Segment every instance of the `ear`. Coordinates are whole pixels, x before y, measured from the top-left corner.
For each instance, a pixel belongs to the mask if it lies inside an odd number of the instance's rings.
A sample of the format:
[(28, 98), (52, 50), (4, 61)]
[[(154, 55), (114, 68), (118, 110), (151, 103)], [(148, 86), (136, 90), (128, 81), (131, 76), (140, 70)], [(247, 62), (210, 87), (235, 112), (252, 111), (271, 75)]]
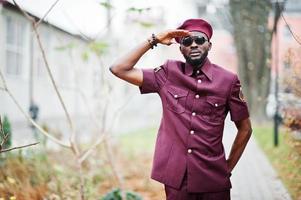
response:
[(212, 47), (212, 43), (210, 42), (209, 41), (209, 46), (208, 51), (210, 51)]
[(182, 46), (180, 44), (179, 49), (183, 54), (182, 50)]

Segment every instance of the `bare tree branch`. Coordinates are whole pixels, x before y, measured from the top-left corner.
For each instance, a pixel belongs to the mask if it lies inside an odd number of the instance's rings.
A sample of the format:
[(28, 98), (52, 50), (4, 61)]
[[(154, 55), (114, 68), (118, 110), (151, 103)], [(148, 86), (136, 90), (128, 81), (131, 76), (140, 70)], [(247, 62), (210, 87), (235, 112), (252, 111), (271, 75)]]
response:
[(85, 151), (84, 152), (79, 158), (79, 162), (82, 163), (88, 158), (96, 147), (105, 140), (106, 136), (106, 135), (104, 132), (103, 135), (100, 136), (96, 142), (92, 145)]
[(46, 136), (51, 140), (56, 143), (64, 147), (70, 148), (70, 145), (68, 145), (59, 140), (51, 135), (47, 132), (34, 121), (23, 109), (20, 105), (19, 103), (14, 96), (10, 91), (7, 86), (6, 81), (4, 78), (4, 77), (1, 70), (0, 71), (0, 76), (2, 80), (4, 85), (5, 85), (5, 89), (7, 93), (10, 97), (21, 112), (29, 122), (37, 128), (40, 132)]
[[(59, 91), (58, 90), (56, 83), (54, 80), (45, 52), (40, 38), (39, 32), (37, 30), (37, 26), (34, 24), (36, 24), (35, 19), (31, 17), (17, 4), (15, 0), (13, 0), (15, 4), (18, 8), (23, 13), (26, 18), (32, 22), (32, 26), (38, 42), (38, 44), (42, 54), (43, 60), (45, 64), (48, 74), (49, 75), (54, 88), (57, 95), (62, 106), (68, 121), (71, 131), (70, 141), (72, 149), (78, 153), (78, 149), (75, 143), (75, 131), (69, 112), (68, 112), (62, 97)], [(48, 14), (54, 6), (58, 1), (49, 9), (49, 11), (47, 14)], [(44, 15), (45, 17), (46, 15), (46, 14)]]
[(9, 134), (5, 134), (3, 127), (1, 116), (0, 117), (0, 130), (1, 134), (3, 137), (2, 141), (0, 145), (0, 149), (2, 149), (3, 146), (6, 141), (7, 141), (8, 137)]
[(87, 111), (88, 115), (90, 119), (93, 123), (97, 130), (101, 130), (101, 127), (100, 127), (98, 122), (97, 122), (95, 114), (93, 113), (91, 107), (89, 105), (88, 98), (84, 92), (81, 88), (73, 87), (59, 86), (60, 89), (70, 90), (75, 92), (79, 94)]
[(56, 0), (46, 13), (45, 13), (43, 17), (42, 18), (41, 17), (39, 21), (35, 23), (35, 27), (38, 27), (39, 25), (46, 17), (54, 7), (59, 1), (60, 0)]
[(117, 169), (116, 163), (114, 161), (115, 156), (113, 154), (112, 149), (110, 144), (109, 146), (109, 140), (105, 140), (104, 142), (104, 146), (106, 151), (109, 162), (109, 164), (111, 167), (116, 180), (118, 181), (120, 189), (123, 190), (124, 188), (124, 181), (123, 177), (121, 173), (117, 173), (120, 172), (120, 169)]
[[(70, 145), (66, 145), (64, 144), (60, 141), (50, 135), (45, 131), (38, 126), (33, 119), (29, 117), (27, 113), (23, 110), (14, 97), (7, 88), (6, 84), (4, 84), (7, 91), (7, 92), (13, 100), (19, 109), (33, 125), (39, 129), (39, 130), (57, 143), (63, 146), (67, 147), (71, 149), (78, 164), (79, 169), (80, 183), (80, 192), (81, 200), (85, 200), (84, 189), (84, 178), (82, 172), (82, 163), (79, 162), (79, 157), (80, 153), (75, 140), (75, 131), (71, 118), (60, 93), (58, 90), (56, 83), (54, 80), (44, 49), (41, 41), (39, 33), (37, 29), (37, 24), (35, 21), (35, 19), (30, 16), (13, 0), (15, 4), (28, 20), (32, 22), (32, 27), (34, 31), (40, 50), (42, 54), (43, 60), (45, 64), (48, 74), (50, 77), (53, 86), (66, 115), (67, 119), (69, 125), (71, 130), (71, 134), (69, 139), (70, 143)], [(55, 2), (55, 3), (44, 16), (46, 16), (54, 6), (57, 2)]]
[(35, 145), (39, 144), (39, 142), (35, 142), (37, 143), (34, 143), (26, 145), (15, 147), (7, 149), (4, 149), (0, 151), (0, 153), (6, 152), (18, 149), (24, 148)]
[(0, 145), (0, 149), (2, 149), (3, 146), (6, 142), (8, 138), (9, 134), (5, 134), (3, 127), (2, 120), (1, 119), (1, 115), (0, 118), (0, 130), (1, 134), (3, 137), (3, 138)]
[(7, 85), (4, 77), (0, 69), (0, 77), (2, 81), (3, 85), (3, 90), (6, 91), (7, 91)]
[[(1, 150), (3, 146), (6, 141), (7, 141), (9, 134), (6, 134), (3, 132), (2, 131), (3, 139), (0, 145)], [(1, 126), (2, 126), (2, 125), (1, 124)]]
[[(40, 35), (37, 29), (39, 25), (51, 11), (58, 2), (60, 0), (56, 0), (54, 3), (40, 20), (37, 23), (35, 18), (31, 16), (27, 13), (17, 4), (15, 0), (13, 1), (16, 6), (23, 14), (32, 24), (32, 27), (36, 37), (38, 44), (40, 50), (49, 76), (56, 93), (62, 106), (69, 125), (71, 130), (71, 134), (69, 140), (71, 144), (65, 144), (61, 141), (52, 136), (47, 132), (40, 127), (22, 108), (10, 91), (7, 86), (4, 78), (0, 70), (1, 77), (3, 80), (3, 86), (4, 84), (3, 90), (5, 90), (21, 112), (40, 132), (52, 140), (56, 143), (60, 145), (71, 149), (75, 158), (77, 162), (77, 165), (79, 169), (80, 185), (80, 191), (81, 199), (83, 200), (85, 199), (84, 194), (84, 178), (82, 170), (82, 163), (101, 142), (106, 140), (106, 138), (110, 135), (105, 131), (106, 127), (104, 124), (100, 129), (102, 134), (95, 143), (90, 146), (87, 150), (82, 152), (81, 154), (79, 150), (75, 140), (75, 129), (70, 115), (68, 111), (55, 81), (45, 53), (44, 48), (41, 41)], [(107, 106), (109, 103), (107, 100), (104, 115), (107, 115)], [(103, 116), (102, 123), (106, 123), (106, 116)], [(89, 37), (85, 36), (88, 41), (93, 41)], [(117, 171), (113, 168), (114, 173)], [(80, 30), (78, 32), (82, 34)], [(13, 149), (18, 148), (17, 146)], [(123, 105), (120, 109), (124, 107)], [(118, 109), (116, 112), (120, 111)]]
[(67, 110), (66, 106), (62, 97), (57, 87), (57, 85), (55, 81), (46, 56), (40, 37), (39, 32), (38, 32), (36, 27), (33, 27), (39, 45), (43, 58), (48, 74), (51, 80), (52, 84), (59, 99), (64, 111), (68, 121), (71, 131), (70, 141), (71, 143), (71, 147), (73, 147), (73, 150), (77, 152), (78, 154), (78, 150), (75, 144), (75, 131), (74, 126), (69, 113)]
[(76, 86), (74, 87), (63, 87), (69, 89), (70, 89), (78, 93), (79, 93), (80, 96), (85, 106), (87, 111), (88, 111), (88, 115), (90, 119), (94, 124), (97, 130), (101, 130), (101, 129), (98, 122), (97, 123), (97, 118), (94, 113), (93, 113), (89, 103), (88, 98), (84, 92), (79, 86), (78, 83), (80, 83), (80, 80), (78, 80), (78, 77), (81, 77), (81, 74), (79, 74), (76, 67), (74, 66), (77, 66), (77, 63), (74, 63), (74, 57), (72, 51), (72, 49), (68, 49), (68, 53), (71, 60), (71, 65), (74, 72), (74, 80), (76, 84)]
[[(126, 100), (128, 101), (125, 101), (115, 112), (117, 113), (113, 116), (116, 116), (121, 113), (121, 110), (125, 109), (125, 107), (131, 100), (135, 95), (136, 97), (136, 94), (131, 96)], [(118, 117), (114, 117), (114, 118), (111, 123), (111, 126), (109, 126), (108, 130), (112, 130), (112, 126), (113, 127), (115, 122), (117, 118)]]
[[(101, 143), (105, 140), (106, 140), (109, 134), (104, 129), (102, 132), (102, 135), (97, 139), (93, 145), (92, 145), (86, 150), (84, 152), (79, 158), (79, 160), (81, 163), (88, 158), (95, 148)], [(130, 101), (133, 97), (135, 95), (133, 95), (123, 104), (114, 112), (117, 113), (113, 116), (117, 115), (118, 112), (119, 114), (121, 109), (122, 110)], [(109, 126), (108, 130), (112, 130), (111, 129), (113, 126), (117, 117), (115, 117), (112, 122), (111, 126)]]
[(0, 130), (1, 134), (5, 134), (4, 133), (2, 122), (1, 115), (0, 118)]
[(24, 16), (32, 22), (34, 23), (35, 22), (35, 18), (31, 16), (26, 12), (17, 4), (15, 0), (13, 0), (14, 3), (17, 8), (21, 11)]
[(7, 140), (9, 135), (9, 133), (5, 134), (3, 127), (1, 116), (0, 117), (0, 131), (2, 136), (3, 134), (3, 140), (1, 142), (0, 149), (0, 153), (11, 151), (17, 149), (25, 148), (30, 146), (38, 144), (39, 142), (31, 144), (20, 146), (6, 149), (2, 149), (3, 147), (3, 146)]

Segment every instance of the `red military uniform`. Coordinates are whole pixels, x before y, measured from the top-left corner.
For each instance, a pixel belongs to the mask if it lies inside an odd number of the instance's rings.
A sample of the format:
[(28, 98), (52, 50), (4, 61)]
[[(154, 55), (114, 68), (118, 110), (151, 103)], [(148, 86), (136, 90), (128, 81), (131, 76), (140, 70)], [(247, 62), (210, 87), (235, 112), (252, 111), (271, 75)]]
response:
[(194, 72), (192, 66), (181, 61), (169, 60), (163, 65), (155, 69), (143, 69), (143, 83), (140, 89), (141, 93), (158, 93), (161, 99), (163, 107), (163, 114), (157, 138), (151, 177), (156, 180), (172, 188), (179, 189), (185, 175), (187, 191), (200, 193), (209, 192), (217, 192), (229, 190), (231, 186), (222, 140), (225, 116), (230, 112), (232, 122), (248, 118), (249, 114), (246, 102), (241, 97), (241, 86), (237, 76), (221, 67), (211, 63), (207, 57), (204, 65), (198, 70)]

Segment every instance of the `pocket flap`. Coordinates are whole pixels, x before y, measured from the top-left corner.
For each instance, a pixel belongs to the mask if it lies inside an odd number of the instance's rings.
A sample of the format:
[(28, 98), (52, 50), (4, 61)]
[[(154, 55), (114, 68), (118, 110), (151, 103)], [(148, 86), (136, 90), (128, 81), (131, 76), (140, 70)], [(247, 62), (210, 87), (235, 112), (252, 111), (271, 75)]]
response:
[(226, 99), (221, 97), (211, 96), (207, 96), (206, 99), (207, 102), (211, 105), (215, 107), (219, 107), (225, 105), (226, 103)]
[(188, 95), (188, 90), (187, 90), (180, 88), (172, 86), (169, 86), (167, 89), (170, 94), (175, 98), (182, 97), (184, 97)]

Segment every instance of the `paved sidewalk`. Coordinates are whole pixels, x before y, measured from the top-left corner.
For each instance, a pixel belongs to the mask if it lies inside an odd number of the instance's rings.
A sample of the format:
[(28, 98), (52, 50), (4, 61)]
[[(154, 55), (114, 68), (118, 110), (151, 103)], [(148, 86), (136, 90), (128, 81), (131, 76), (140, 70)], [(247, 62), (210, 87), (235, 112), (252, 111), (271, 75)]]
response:
[[(262, 151), (256, 143), (255, 138), (251, 137), (251, 138), (245, 150), (245, 151), (238, 164), (233, 171), (231, 179), (232, 183), (232, 188), (231, 192), (232, 200), (291, 200), (290, 196), (271, 165)], [(228, 155), (233, 141), (236, 134), (236, 129), (234, 124), (227, 119), (225, 128), (224, 137), (224, 144), (227, 155)]]

